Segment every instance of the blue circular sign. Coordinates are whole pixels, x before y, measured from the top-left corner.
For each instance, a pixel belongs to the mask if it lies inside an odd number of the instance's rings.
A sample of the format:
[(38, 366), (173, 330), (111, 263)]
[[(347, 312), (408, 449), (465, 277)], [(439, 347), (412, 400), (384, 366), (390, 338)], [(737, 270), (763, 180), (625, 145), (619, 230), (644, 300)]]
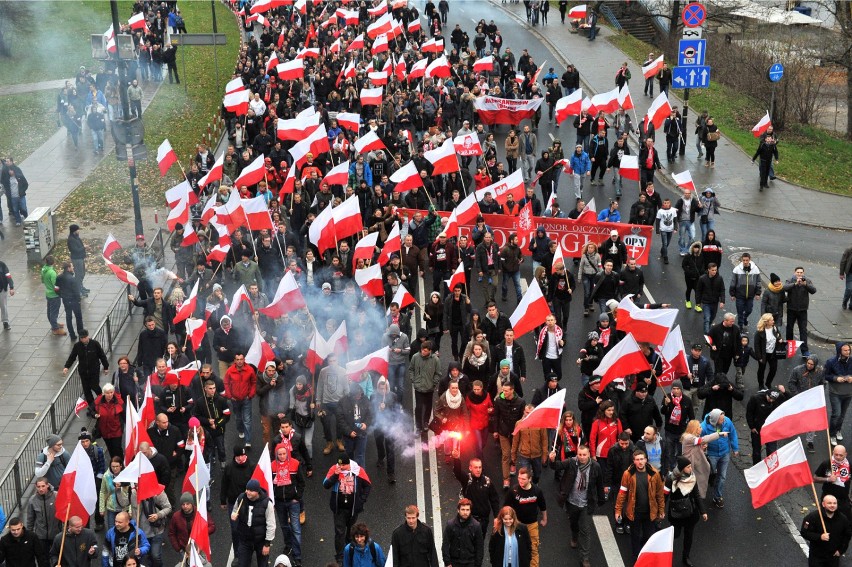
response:
[(686, 27), (698, 27), (702, 25), (706, 18), (706, 8), (701, 4), (697, 2), (692, 2), (685, 7), (682, 13), (682, 21)]
[(775, 63), (768, 69), (768, 77), (771, 82), (777, 82), (781, 80), (783, 76), (784, 72), (784, 66), (780, 63)]

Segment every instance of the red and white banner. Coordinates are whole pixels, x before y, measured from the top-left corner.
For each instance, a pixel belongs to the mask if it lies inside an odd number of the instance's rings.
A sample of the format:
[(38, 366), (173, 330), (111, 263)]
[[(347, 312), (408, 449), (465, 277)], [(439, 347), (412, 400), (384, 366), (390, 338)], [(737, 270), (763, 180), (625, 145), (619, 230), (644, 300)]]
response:
[(316, 157), (330, 150), (327, 132), (324, 124), (320, 124), (318, 128), (305, 138), (295, 144), (288, 152), (293, 156), (295, 165), (301, 167), (307, 161), (307, 157), (309, 153)]
[(225, 95), (232, 93), (245, 90), (245, 87), (241, 77), (238, 76), (227, 83), (225, 89)]
[(573, 93), (558, 100), (555, 106), (556, 120), (559, 125), (570, 116), (580, 115), (582, 108), (583, 93), (581, 88), (577, 88)]
[(636, 181), (638, 182), (640, 178), (638, 156), (634, 155), (623, 155), (620, 161), (619, 168), (619, 175), (626, 179)]
[(357, 196), (353, 195), (338, 206), (333, 209), (334, 232), (338, 241), (345, 239), (363, 230), (363, 223), (359, 200)]
[(642, 72), (645, 79), (654, 78), (657, 74), (662, 68), (664, 63), (664, 55), (661, 54), (659, 57), (647, 65), (642, 67)]
[(232, 112), (238, 116), (246, 115), (249, 107), (250, 93), (246, 90), (241, 90), (226, 94), (223, 100), (223, 105), (228, 112)]
[(162, 484), (158, 483), (156, 473), (150, 461), (147, 456), (140, 452), (136, 454), (132, 462), (113, 479), (117, 482), (136, 485), (136, 498), (138, 502), (158, 495), (163, 492), (165, 488)]
[(592, 96), (591, 103), (591, 107), (588, 111), (592, 114), (596, 114), (601, 111), (608, 114), (614, 113), (618, 110), (619, 104), (619, 89), (617, 87), (609, 91)]
[(618, 305), (617, 312), (618, 329), (626, 333), (631, 333), (638, 342), (646, 342), (656, 345), (662, 345), (678, 314), (678, 309), (641, 309), (632, 300), (632, 293), (622, 299)]
[(245, 356), (245, 362), (255, 367), (258, 371), (262, 371), (265, 367), (266, 363), (275, 359), (275, 354), (268, 342), (262, 337), (257, 327), (254, 328), (254, 337), (252, 343)]
[(765, 444), (812, 431), (828, 430), (829, 426), (824, 387), (820, 385), (809, 389), (785, 401), (770, 413), (760, 431), (761, 442)]
[(349, 159), (332, 168), (323, 178), (323, 183), (327, 183), (330, 185), (346, 185), (348, 181), (350, 164)]
[(493, 56), (489, 55), (475, 61), (473, 67), (474, 72), (487, 72), (493, 70)]
[(625, 110), (627, 110), (635, 108), (632, 98), (630, 94), (629, 88), (626, 83), (619, 92), (618, 98), (619, 106)]
[(138, 287), (139, 281), (137, 277), (131, 272), (123, 269), (106, 258), (103, 258), (107, 266), (119, 280), (134, 287)]
[(277, 66), (276, 69), (278, 76), (281, 80), (297, 80), (304, 77), (304, 59), (293, 59), (293, 60), (282, 63)]
[(513, 435), (517, 434), (521, 429), (536, 428), (555, 429), (559, 427), (562, 413), (565, 403), (565, 390), (560, 388), (557, 392), (551, 395), (534, 408), (528, 415), (516, 423)]
[(279, 140), (286, 141), (298, 141), (303, 139), (319, 127), (321, 118), (321, 114), (313, 113), (308, 115), (299, 115), (292, 119), (286, 120), (278, 118), (276, 126), (276, 135)]
[(206, 320), (202, 319), (188, 318), (185, 323), (187, 334), (190, 338), (193, 350), (199, 350), (202, 341), (206, 335)]
[(445, 55), (443, 55), (436, 59), (430, 64), (427, 67), (425, 74), (425, 78), (441, 78), (446, 79), (451, 77), (451, 68)]
[(335, 247), (334, 225), (333, 210), (330, 204), (319, 213), (311, 224), (308, 233), (310, 242), (316, 245), (321, 255), (326, 250)]
[(414, 161), (409, 161), (390, 176), (389, 180), (396, 184), (393, 190), (403, 193), (411, 190), (416, 187), (424, 187), (423, 179), (421, 178)]
[(547, 301), (542, 292), (537, 280), (534, 277), (526, 292), (510, 318), (511, 325), (515, 332), (515, 337), (520, 337), (545, 322), (546, 317), (551, 314)]
[(354, 270), (357, 264), (357, 260), (362, 259), (366, 261), (371, 260), (374, 254), (379, 234), (377, 232), (373, 232), (359, 239), (353, 250), (352, 257), (352, 266)]
[[(207, 487), (205, 483), (198, 494), (196, 504), (201, 503), (201, 506), (196, 506), (197, 512), (190, 534), (190, 541), (193, 542), (192, 549), (192, 555), (197, 556), (197, 552), (196, 547), (205, 552), (207, 558), (211, 558), (211, 551), (208, 512), (206, 504), (207, 500)], [(200, 558), (196, 557), (196, 566), (208, 565), (199, 561)], [(190, 558), (190, 565), (192, 565), (192, 556)]]
[(104, 258), (109, 259), (114, 252), (118, 250), (122, 249), (122, 247), (112, 233), (109, 233), (106, 239), (102, 250), (102, 254)]
[(460, 263), (455, 272), (451, 275), (450, 279), (444, 281), (447, 286), (448, 290), (452, 290), (458, 285), (462, 285), (469, 295), (469, 290), (466, 284), (467, 283), (465, 277), (464, 264)]
[(569, 18), (574, 19), (585, 19), (587, 16), (587, 4), (578, 5), (571, 8), (568, 13)]
[(461, 171), (455, 151), (453, 141), (448, 137), (440, 147), (425, 152), (424, 156), (433, 166), (432, 176)]
[(768, 110), (766, 113), (760, 120), (752, 129), (753, 137), (759, 138), (768, 128), (771, 124), (771, 118)]
[(421, 52), (426, 53), (442, 53), (444, 50), (444, 43), (443, 39), (432, 38), (422, 44), (421, 48)]
[(134, 30), (140, 30), (146, 28), (146, 20), (144, 12), (140, 12), (133, 15), (128, 21), (130, 28)]
[(213, 166), (204, 177), (201, 178), (198, 183), (199, 187), (204, 188), (210, 183), (222, 180), (224, 159), (225, 153), (223, 152), (215, 162)]
[(791, 441), (758, 463), (744, 471), (744, 475), (751, 492), (753, 508), (758, 508), (770, 502), (779, 496), (796, 488), (809, 485), (812, 481), (812, 476), (800, 436)]
[(168, 139), (165, 139), (158, 148), (157, 157), (158, 166), (162, 177), (164, 177), (172, 165), (178, 161), (177, 155), (173, 149)]
[(625, 337), (612, 348), (603, 358), (593, 374), (601, 377), (601, 390), (613, 380), (651, 369), (649, 362), (640, 349), (636, 341), (629, 332)]
[(689, 367), (681, 331), (679, 325), (677, 325), (670, 330), (663, 344), (657, 350), (662, 360), (663, 370), (657, 377), (657, 382), (660, 387), (670, 386), (675, 379), (679, 379), (689, 374)]
[(696, 188), (692, 178), (689, 169), (679, 173), (673, 173), (672, 178), (679, 187), (690, 190), (694, 193), (696, 192)]
[(425, 76), (426, 69), (428, 65), (428, 59), (424, 58), (417, 61), (413, 64), (411, 69), (408, 75), (409, 82), (414, 79), (420, 78)]
[(187, 319), (195, 310), (197, 303), (197, 295), (200, 278), (196, 280), (190, 293), (186, 300), (182, 303), (174, 318), (173, 323), (176, 324)]
[(664, 122), (671, 114), (672, 109), (667, 96), (665, 92), (661, 92), (653, 101), (644, 119), (645, 127), (645, 131), (647, 131), (649, 122), (653, 123), (656, 130), (660, 129)]
[(358, 360), (348, 362), (345, 367), (346, 373), (351, 381), (356, 381), (364, 372), (373, 371), (382, 376), (387, 376), (389, 368), (389, 347), (386, 346)]
[(392, 227), (384, 244), (378, 259), (379, 264), (383, 266), (389, 261), (392, 254), (401, 252), (401, 235), (398, 221), (394, 222)]
[(485, 96), (474, 99), (474, 106), (482, 122), (489, 125), (499, 124), (516, 125), (526, 119), (531, 119), (542, 104), (544, 98), (539, 98), (531, 100), (516, 99), (507, 99)]
[(373, 130), (360, 137), (354, 142), (353, 147), (359, 155), (360, 154), (376, 150), (386, 150), (385, 145)]
[(373, 297), (380, 297), (384, 295), (384, 287), (382, 275), (381, 265), (377, 263), (366, 268), (355, 271), (354, 278), (356, 283), (364, 292)]
[(306, 303), (293, 274), (290, 270), (287, 270), (279, 284), (274, 297), (268, 306), (259, 309), (257, 310), (273, 319), (277, 319), (287, 313), (301, 309), (306, 307)]
[(673, 561), (674, 526), (670, 526), (653, 534), (644, 545), (633, 567), (672, 567)]
[(250, 199), (241, 199), (242, 206), (245, 216), (246, 225), (250, 231), (261, 230), (265, 229), (271, 231), (275, 230), (265, 198), (261, 195)]
[(337, 120), (340, 127), (350, 131), (356, 134), (360, 131), (360, 114), (354, 113), (339, 112), (336, 117)]
[(234, 187), (238, 188), (244, 186), (249, 186), (257, 184), (259, 181), (263, 180), (266, 172), (264, 165), (264, 155), (260, 154), (255, 160), (244, 168), (236, 180), (234, 180)]
[(273, 479), (271, 464), (271, 456), (269, 450), (269, 443), (266, 443), (251, 477), (251, 479), (257, 480), (274, 505), (274, 492), (272, 483)]
[(494, 183), (479, 190), (475, 191), (477, 201), (482, 201), (486, 193), (490, 193), (497, 202), (501, 205), (507, 203), (509, 193), (513, 195), (515, 202), (519, 202), (525, 195), (525, 187), (522, 170), (519, 167), (515, 172), (501, 180)]
[(362, 106), (371, 105), (379, 106), (382, 102), (383, 91), (384, 91), (383, 87), (377, 87), (373, 88), (362, 88), (359, 96)]
[(65, 522), (67, 518), (75, 516), (79, 517), (85, 526), (88, 522), (89, 517), (95, 513), (98, 497), (92, 464), (88, 454), (79, 441), (78, 442), (65, 469), (55, 498), (55, 517), (61, 522)]
[(452, 140), (455, 152), (460, 156), (468, 157), (469, 156), (478, 156), (483, 155), (483, 151), (477, 135), (473, 133), (459, 136)]

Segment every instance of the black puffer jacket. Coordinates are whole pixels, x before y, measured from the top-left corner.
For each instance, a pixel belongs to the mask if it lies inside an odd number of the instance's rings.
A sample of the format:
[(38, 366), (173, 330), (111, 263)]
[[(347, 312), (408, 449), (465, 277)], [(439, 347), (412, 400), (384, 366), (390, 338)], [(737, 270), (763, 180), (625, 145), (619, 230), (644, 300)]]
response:
[(473, 565), (477, 567), (481, 567), (483, 559), (484, 543), (482, 532), (479, 523), (471, 517), (464, 521), (458, 516), (448, 521), (444, 534), (442, 548), (443, 561), (445, 565)]

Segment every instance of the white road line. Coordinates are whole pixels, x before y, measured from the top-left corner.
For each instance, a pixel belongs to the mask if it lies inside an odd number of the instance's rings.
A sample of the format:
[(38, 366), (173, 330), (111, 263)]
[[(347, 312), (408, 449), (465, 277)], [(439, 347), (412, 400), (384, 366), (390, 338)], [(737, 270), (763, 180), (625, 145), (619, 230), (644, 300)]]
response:
[[(438, 445), (440, 445), (440, 438), (436, 438), (430, 430), (429, 435), (429, 457), (432, 511), (432, 524), (436, 549), (441, 549), (442, 545), (443, 525), (440, 500), (437, 455)], [(443, 566), (442, 558), (439, 555), (439, 564)]]
[(647, 285), (643, 286), (643, 290), (646, 298), (648, 299), (648, 303), (656, 303), (656, 302), (650, 292), (650, 291)]
[(226, 565), (230, 567), (234, 561), (235, 557), (235, 555), (233, 545), (230, 546), (228, 560), (226, 564)]
[[(423, 462), (421, 440), (418, 434), (414, 440), (415, 470), (416, 495), (418, 509), (421, 510), (425, 517), (426, 510), (425, 489), (424, 485)], [(423, 305), (423, 279), (419, 278), (417, 291), (420, 304)], [(416, 397), (412, 388), (412, 410), (416, 405)], [(421, 324), (426, 325), (421, 315)]]
[(602, 515), (593, 515), (592, 517), (604, 555), (606, 559), (608, 567), (625, 567), (621, 554), (609, 521), (608, 516)]
[(809, 545), (802, 537), (798, 528), (786, 510), (774, 500), (773, 504), (781, 517), (791, 536), (798, 545), (799, 545), (806, 557), (809, 557)]

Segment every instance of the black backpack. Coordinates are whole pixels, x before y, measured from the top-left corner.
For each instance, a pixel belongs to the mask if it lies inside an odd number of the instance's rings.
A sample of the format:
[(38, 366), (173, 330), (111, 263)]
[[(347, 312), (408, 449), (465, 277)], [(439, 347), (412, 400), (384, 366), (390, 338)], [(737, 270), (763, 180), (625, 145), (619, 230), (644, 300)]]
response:
[[(373, 541), (369, 541), (369, 548), (371, 553), (373, 565), (377, 567), (381, 567), (378, 562), (377, 552), (376, 547), (376, 543)], [(349, 545), (349, 550), (348, 554), (349, 564), (353, 564), (355, 548), (354, 543)]]

